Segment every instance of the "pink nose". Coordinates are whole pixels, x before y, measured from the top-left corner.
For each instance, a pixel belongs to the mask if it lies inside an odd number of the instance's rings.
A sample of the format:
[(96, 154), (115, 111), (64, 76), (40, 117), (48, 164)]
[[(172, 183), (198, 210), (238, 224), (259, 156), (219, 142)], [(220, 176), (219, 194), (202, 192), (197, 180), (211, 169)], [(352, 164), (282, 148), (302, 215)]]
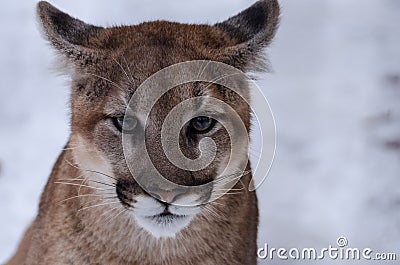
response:
[(182, 194), (182, 192), (180, 191), (176, 191), (174, 190), (170, 191), (160, 190), (156, 190), (158, 191), (153, 191), (149, 192), (151, 196), (152, 196), (161, 201), (166, 203), (170, 203), (174, 201), (178, 196)]

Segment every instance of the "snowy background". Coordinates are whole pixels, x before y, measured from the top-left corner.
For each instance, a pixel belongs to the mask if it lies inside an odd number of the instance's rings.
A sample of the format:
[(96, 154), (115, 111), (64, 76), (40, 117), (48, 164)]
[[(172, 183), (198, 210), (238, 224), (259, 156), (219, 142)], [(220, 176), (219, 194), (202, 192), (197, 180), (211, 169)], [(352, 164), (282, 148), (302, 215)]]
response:
[[(274, 69), (273, 73), (260, 76), (259, 85), (267, 96), (276, 120), (278, 140), (276, 158), (270, 174), (259, 190), (260, 214), (259, 247), (267, 243), (271, 247), (310, 247), (321, 248), (336, 244), (337, 237), (346, 235), (350, 247), (369, 247), (378, 252), (396, 252), (400, 260), (400, 26), (400, 0), (282, 0), (282, 23), (275, 42), (268, 52)], [(0, 263), (10, 256), (23, 232), (36, 213), (39, 196), (57, 156), (68, 138), (68, 86), (65, 78), (56, 75), (51, 69), (53, 54), (40, 36), (34, 14), (35, 1), (0, 1), (0, 59), (0, 213)], [(102, 25), (131, 24), (154, 19), (164, 19), (182, 22), (214, 23), (235, 14), (253, 3), (249, 0), (191, 0), (145, 1), (117, 0), (100, 2), (96, 0), (74, 1), (52, 0), (53, 4), (73, 15), (91, 23)], [(273, 264), (301, 264), (297, 261), (281, 261), (273, 260)], [(326, 260), (325, 264), (348, 262)]]

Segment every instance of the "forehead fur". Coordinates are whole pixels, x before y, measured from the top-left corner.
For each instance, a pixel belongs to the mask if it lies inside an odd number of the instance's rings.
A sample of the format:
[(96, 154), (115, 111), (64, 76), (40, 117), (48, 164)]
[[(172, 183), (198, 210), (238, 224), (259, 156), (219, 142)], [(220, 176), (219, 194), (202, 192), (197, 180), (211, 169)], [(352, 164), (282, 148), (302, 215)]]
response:
[[(111, 93), (111, 97), (117, 97), (127, 102), (134, 91), (140, 84), (150, 76), (160, 70), (176, 63), (193, 60), (218, 60), (217, 56), (209, 51), (212, 49), (217, 49), (229, 43), (234, 44), (236, 40), (220, 29), (216, 27), (205, 25), (191, 25), (162, 21), (144, 23), (134, 26), (124, 26), (105, 29), (95, 36), (91, 36), (88, 41), (96, 52), (97, 56), (102, 58), (97, 63), (78, 70), (74, 76), (74, 89), (81, 94), (84, 90), (84, 95), (90, 102), (97, 101)], [(188, 92), (192, 97), (194, 92)]]
[(103, 33), (99, 35), (99, 47), (108, 48), (131, 49), (131, 48), (144, 46), (155, 47), (193, 48), (200, 52), (204, 52), (204, 49), (216, 49), (231, 44), (235, 44), (235, 38), (231, 36), (220, 28), (208, 25), (184, 24), (174, 22), (162, 21), (155, 21), (153, 22), (147, 22), (133, 26), (125, 26), (106, 29)]
[[(209, 60), (223, 62), (244, 71), (261, 68), (263, 56), (262, 49), (269, 45), (276, 31), (279, 18), (279, 3), (275, 0), (260, 0), (247, 9), (224, 21), (213, 25), (194, 25), (163, 21), (144, 22), (138, 25), (106, 28), (99, 26), (90, 25), (63, 12), (46, 2), (38, 2), (37, 13), (44, 35), (66, 61), (72, 70), (72, 111), (76, 113), (95, 112), (105, 107), (106, 103), (101, 101), (106, 97), (114, 99), (123, 97), (122, 101), (129, 101), (129, 97), (136, 88), (151, 75), (168, 66), (181, 62), (193, 60)], [(180, 95), (187, 96), (196, 92), (191, 91)]]
[[(276, 31), (279, 18), (279, 3), (275, 0), (260, 0), (247, 9), (223, 22), (212, 25), (192, 25), (161, 21), (143, 23), (135, 26), (127, 26), (107, 28), (91, 25), (72, 17), (43, 1), (38, 3), (37, 12), (44, 35), (57, 50), (77, 67), (87, 69), (107, 58), (107, 52), (119, 52), (136, 49), (135, 53), (139, 53), (139, 47), (154, 48), (172, 48), (176, 50), (190, 50), (195, 55), (195, 59), (211, 59), (224, 62), (243, 70), (249, 69), (262, 55), (261, 50), (270, 43)], [(145, 59), (154, 54), (141, 54)]]

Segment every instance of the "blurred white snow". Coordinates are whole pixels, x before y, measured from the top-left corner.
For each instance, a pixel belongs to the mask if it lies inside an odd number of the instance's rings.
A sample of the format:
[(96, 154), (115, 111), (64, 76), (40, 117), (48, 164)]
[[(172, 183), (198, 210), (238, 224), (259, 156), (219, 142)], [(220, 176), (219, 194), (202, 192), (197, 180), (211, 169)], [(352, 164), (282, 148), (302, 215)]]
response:
[[(400, 239), (400, 28), (400, 2), (396, 0), (371, 0), (367, 1), (345, 0), (312, 0), (290, 1), (286, 0), (282, 2), (282, 20), (275, 42), (268, 52), (274, 73), (260, 75), (259, 85), (267, 96), (276, 120), (278, 142), (275, 162), (268, 177), (258, 191), (260, 212), (259, 247), (267, 243), (272, 247), (311, 247), (320, 248), (335, 244), (337, 237), (346, 236), (351, 247), (369, 247), (377, 251), (397, 252), (399, 259)], [(68, 136), (68, 83), (66, 78), (55, 74), (51, 69), (53, 54), (49, 46), (42, 40), (37, 28), (34, 11), (36, 1), (0, 1), (0, 37), (1, 76), (0, 89), (0, 262), (8, 258), (14, 250), (25, 229), (36, 213), (39, 197), (50, 171)], [(149, 20), (162, 19), (194, 23), (214, 23), (235, 14), (253, 3), (249, 0), (189, 1), (180, 0), (158, 1), (137, 1), (119, 0), (98, 2), (94, 0), (78, 1), (52, 0), (53, 4), (74, 16), (91, 23), (106, 26), (137, 23)], [(273, 264), (288, 264), (292, 262), (274, 260)], [(338, 264), (342, 261), (326, 260), (325, 264)]]

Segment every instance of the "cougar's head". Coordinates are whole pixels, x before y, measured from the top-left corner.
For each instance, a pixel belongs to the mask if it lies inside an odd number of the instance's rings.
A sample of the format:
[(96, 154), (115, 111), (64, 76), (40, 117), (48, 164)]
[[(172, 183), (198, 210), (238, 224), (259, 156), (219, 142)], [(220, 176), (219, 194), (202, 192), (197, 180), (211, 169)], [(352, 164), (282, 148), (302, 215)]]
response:
[(276, 30), (279, 16), (279, 7), (276, 0), (262, 0), (228, 20), (214, 25), (191, 25), (160, 21), (143, 23), (138, 25), (104, 28), (87, 24), (60, 11), (46, 2), (38, 3), (38, 15), (45, 36), (58, 52), (71, 78), (71, 134), (68, 146), (73, 159), (70, 163), (81, 171), (87, 186), (94, 188), (90, 191), (104, 197), (115, 198), (119, 208), (127, 210), (121, 215), (132, 216), (140, 227), (157, 237), (173, 236), (188, 225), (198, 214), (208, 214), (202, 208), (231, 189), (248, 169), (248, 135), (250, 124), (249, 90), (247, 81), (242, 71), (257, 70), (262, 66), (262, 49), (270, 43)]

